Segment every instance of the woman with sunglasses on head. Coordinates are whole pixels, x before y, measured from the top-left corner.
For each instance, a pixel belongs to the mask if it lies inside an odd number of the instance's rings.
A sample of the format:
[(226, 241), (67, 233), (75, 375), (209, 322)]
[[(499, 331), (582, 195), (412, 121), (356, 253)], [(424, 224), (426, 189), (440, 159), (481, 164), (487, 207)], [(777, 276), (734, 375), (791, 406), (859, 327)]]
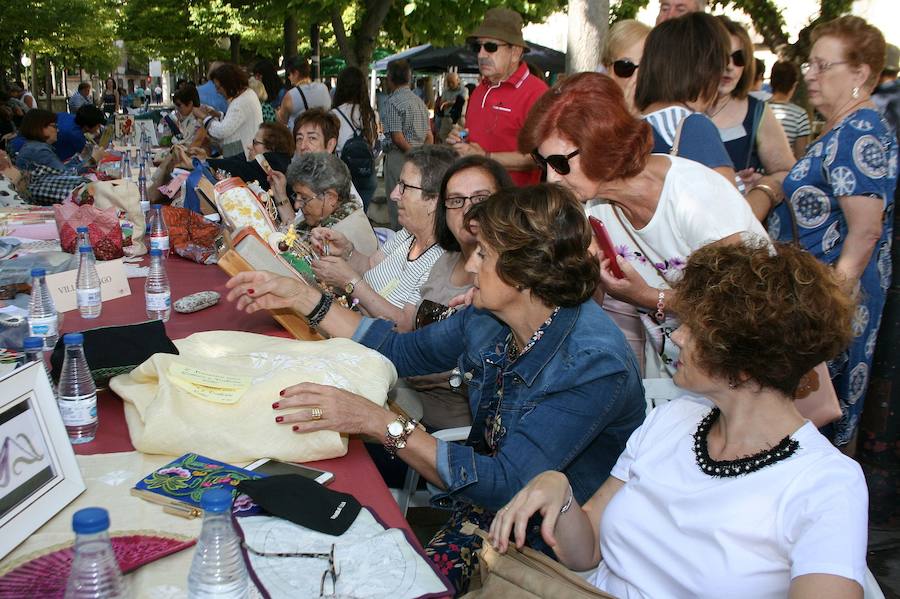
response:
[[(674, 356), (661, 333), (677, 325), (669, 306), (672, 302), (672, 286), (691, 253), (708, 243), (737, 244), (747, 232), (766, 237), (766, 233), (732, 183), (699, 163), (672, 155), (651, 154), (653, 139), (650, 125), (629, 113), (620, 89), (609, 77), (595, 73), (581, 73), (558, 83), (534, 105), (519, 138), (520, 150), (530, 149), (535, 160), (546, 168), (548, 181), (568, 186), (585, 205), (587, 213), (603, 221), (618, 255), (603, 257), (601, 264), (601, 290), (621, 303), (612, 307), (605, 304), (640, 356), (644, 354), (644, 325), (639, 319), (638, 309), (655, 322), (649, 342), (661, 363), (647, 364), (648, 375), (664, 376)], [(617, 277), (612, 261), (621, 270), (622, 278)], [(660, 355), (667, 346), (669, 353)]]
[(640, 66), (645, 40), (652, 28), (636, 20), (628, 19), (616, 22), (610, 29), (606, 38), (601, 58), (601, 62), (606, 72), (622, 89), (625, 95), (627, 104), (634, 114), (640, 114), (634, 104), (634, 100), (637, 77), (636, 72)]
[[(600, 267), (587, 250), (592, 236), (581, 207), (569, 191), (553, 184), (503, 190), (469, 209), (464, 218), (476, 235), (477, 245), (465, 268), (474, 278), (474, 303), (446, 319), (409, 334), (399, 334), (388, 321), (366, 318), (357, 326), (341, 327), (333, 307), (320, 317), (322, 327), (379, 351), (394, 363), (401, 377), (457, 369), (460, 382), (468, 386), (472, 428), (466, 444), (447, 443), (361, 397), (330, 387), (302, 383), (288, 388), (276, 400), (277, 421), (301, 433), (328, 429), (384, 439), (384, 447), (445, 492), (443, 498), (455, 504), (450, 520), (427, 547), (427, 554), (463, 593), (476, 566), (480, 537), (461, 532), (466, 521), (487, 529), (497, 510), (538, 473), (550, 469), (568, 473), (576, 500), (584, 501), (602, 484), (632, 431), (642, 422), (645, 406), (637, 365), (621, 334), (591, 298)], [(289, 308), (300, 314), (313, 313), (317, 307), (308, 293), (296, 293), (302, 283), (286, 284), (255, 273), (241, 273), (229, 281), (229, 299), (249, 312), (265, 308)], [(541, 544), (536, 525), (529, 535)]]
[(852, 442), (865, 401), (873, 355), (886, 296), (891, 279), (891, 242), (897, 170), (898, 150), (895, 134), (879, 113), (870, 96), (882, 70), (885, 58), (885, 39), (879, 30), (859, 17), (847, 16), (817, 26), (812, 32), (809, 62), (803, 66), (810, 102), (827, 120), (821, 136), (809, 146), (805, 156), (795, 164), (784, 181), (786, 200), (773, 211), (768, 224), (773, 238), (797, 242), (820, 260), (832, 266), (840, 278), (843, 289), (860, 301), (853, 319), (853, 341), (847, 352), (828, 366), (843, 410), (843, 418), (822, 430), (839, 446)]
[(725, 16), (717, 16), (718, 20), (724, 25), (729, 35), (730, 56), (720, 82), (717, 101), (706, 112), (716, 125), (738, 175), (738, 186), (760, 220), (764, 219), (773, 207), (784, 198), (780, 184), (794, 163), (794, 157), (783, 129), (768, 104), (749, 94), (755, 75), (754, 47), (746, 29)]
[(647, 37), (636, 79), (635, 104), (642, 117), (653, 127), (653, 153), (669, 153), (698, 162), (720, 173), (730, 181), (734, 181), (735, 175), (732, 162), (719, 137), (718, 130), (704, 112), (715, 99), (721, 75), (727, 62), (727, 31), (714, 17), (702, 12), (694, 12), (682, 17), (667, 20), (655, 27)]
[(394, 321), (399, 331), (413, 330), (417, 307), (420, 302), (420, 289), (428, 278), (432, 268), (443, 252), (435, 232), (435, 218), (438, 207), (440, 184), (444, 174), (456, 157), (455, 151), (445, 146), (426, 145), (412, 149), (406, 154), (399, 181), (392, 191), (390, 199), (397, 203), (401, 229), (395, 236), (369, 256), (364, 253), (343, 234), (333, 229), (320, 227), (313, 230), (310, 238), (320, 258), (311, 265), (319, 281), (341, 290), (354, 299), (364, 314)]
[(693, 253), (676, 288), (684, 324), (671, 337), (682, 349), (675, 382), (691, 394), (657, 407), (628, 441), (610, 476), (586, 504), (575, 503), (565, 474), (547, 471), (534, 479), (493, 521), (490, 537), (501, 552), (507, 549), (511, 533), (521, 545), (523, 524), (537, 511), (544, 515), (542, 533), (562, 563), (578, 571), (598, 566), (589, 581), (615, 597), (862, 599), (866, 575), (867, 485), (860, 466), (831, 445), (798, 411), (792, 398), (803, 378), (815, 365), (838, 354), (850, 339), (853, 306), (829, 269), (796, 246), (781, 246), (776, 253), (766, 241), (735, 246), (708, 246)]

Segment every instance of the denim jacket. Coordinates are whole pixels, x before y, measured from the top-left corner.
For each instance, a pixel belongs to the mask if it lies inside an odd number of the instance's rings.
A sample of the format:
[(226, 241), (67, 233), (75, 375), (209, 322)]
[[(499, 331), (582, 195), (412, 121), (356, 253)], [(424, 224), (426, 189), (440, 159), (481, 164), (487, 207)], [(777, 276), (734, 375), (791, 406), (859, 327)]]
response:
[(353, 338), (383, 354), (395, 364), (400, 377), (442, 372), (458, 367), (468, 387), (473, 426), (465, 445), (438, 441), (437, 470), (448, 489), (448, 496), (494, 510), (501, 508), (536, 475), (547, 470), (558, 470), (567, 475), (578, 503), (586, 501), (608, 477), (629, 436), (644, 420), (645, 400), (637, 362), (621, 331), (592, 299), (574, 308), (562, 308), (533, 348), (508, 367), (503, 375), (502, 423), (506, 430), (493, 457), (477, 450), (485, 447), (485, 420), (493, 413), (505, 342), (510, 329), (489, 312), (470, 307), (441, 322), (407, 334), (395, 333), (391, 321), (364, 319)]
[(22, 171), (30, 170), (37, 165), (44, 165), (64, 172), (66, 168), (53, 149), (52, 146), (44, 142), (29, 140), (22, 147), (19, 151), (16, 157), (16, 167)]

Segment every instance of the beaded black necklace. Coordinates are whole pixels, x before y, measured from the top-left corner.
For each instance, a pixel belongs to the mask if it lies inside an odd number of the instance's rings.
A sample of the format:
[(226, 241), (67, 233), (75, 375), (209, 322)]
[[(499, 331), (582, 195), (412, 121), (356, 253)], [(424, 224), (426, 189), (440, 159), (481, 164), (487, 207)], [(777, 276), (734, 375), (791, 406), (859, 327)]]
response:
[(708, 452), (707, 437), (712, 426), (720, 416), (719, 408), (715, 407), (701, 420), (694, 435), (694, 443), (693, 447), (696, 458), (696, 463), (703, 472), (714, 477), (734, 477), (751, 473), (790, 457), (799, 449), (799, 443), (788, 435), (783, 438), (776, 446), (758, 453), (733, 460), (718, 461), (711, 458)]

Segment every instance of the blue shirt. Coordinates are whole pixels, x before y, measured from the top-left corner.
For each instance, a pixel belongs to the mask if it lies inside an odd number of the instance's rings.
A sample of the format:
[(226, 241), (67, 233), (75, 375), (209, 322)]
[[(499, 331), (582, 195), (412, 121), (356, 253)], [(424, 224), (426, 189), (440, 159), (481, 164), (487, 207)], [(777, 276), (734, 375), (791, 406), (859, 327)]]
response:
[(34, 166), (41, 165), (47, 166), (62, 171), (66, 169), (62, 162), (49, 144), (40, 141), (28, 140), (21, 148), (17, 154), (15, 163), (17, 168), (23, 171), (31, 170)]
[(226, 98), (216, 90), (214, 82), (210, 80), (203, 84), (197, 87), (197, 90), (201, 104), (210, 106), (222, 114), (226, 113), (228, 105)]
[[(505, 341), (511, 329), (488, 312), (470, 307), (441, 322), (407, 334), (396, 334), (390, 321), (364, 318), (353, 339), (382, 353), (394, 363), (400, 376), (436, 373), (458, 368), (467, 384), (473, 421), (470, 436), (464, 445), (438, 441), (437, 470), (448, 489), (449, 495), (494, 511), (506, 503), (536, 475), (547, 470), (559, 470), (569, 478), (576, 500), (583, 504), (607, 478), (630, 435), (643, 421), (646, 406), (637, 361), (620, 330), (592, 299), (576, 307), (561, 309), (534, 347), (505, 369)], [(496, 412), (498, 384), (502, 375), (503, 394), (501, 412), (504, 431), (494, 456), (487, 453), (485, 431), (486, 420)]]
[(80, 126), (75, 123), (75, 115), (67, 113), (57, 113), (57, 121), (58, 131), (57, 140), (54, 145), (57, 154), (60, 160), (64, 162), (73, 156), (81, 152), (86, 143), (84, 134)]
[(692, 160), (710, 168), (733, 167), (732, 162), (721, 139), (718, 128), (706, 115), (692, 112), (681, 106), (671, 106), (651, 113), (642, 117), (652, 125), (654, 142), (653, 153), (670, 153), (675, 139), (678, 134), (678, 125), (681, 124), (677, 156)]

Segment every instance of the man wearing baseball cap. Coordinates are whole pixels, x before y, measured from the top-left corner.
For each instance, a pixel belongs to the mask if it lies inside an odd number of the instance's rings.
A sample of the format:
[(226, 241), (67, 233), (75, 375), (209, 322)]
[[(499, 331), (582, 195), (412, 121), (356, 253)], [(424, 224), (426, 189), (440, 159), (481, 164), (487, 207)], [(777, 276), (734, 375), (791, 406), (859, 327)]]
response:
[(505, 8), (493, 8), (488, 10), (482, 23), (467, 39), (471, 50), (477, 54), (479, 70), (483, 78), (471, 95), (466, 113), (466, 130), (460, 131), (455, 128), (447, 137), (448, 142), (454, 145), (460, 155), (481, 154), (494, 159), (506, 168), (517, 186), (539, 183), (540, 173), (530, 156), (517, 152), (517, 137), (531, 107), (548, 88), (544, 82), (529, 72), (528, 65), (521, 59), (528, 50), (522, 34), (523, 19), (519, 13)]

